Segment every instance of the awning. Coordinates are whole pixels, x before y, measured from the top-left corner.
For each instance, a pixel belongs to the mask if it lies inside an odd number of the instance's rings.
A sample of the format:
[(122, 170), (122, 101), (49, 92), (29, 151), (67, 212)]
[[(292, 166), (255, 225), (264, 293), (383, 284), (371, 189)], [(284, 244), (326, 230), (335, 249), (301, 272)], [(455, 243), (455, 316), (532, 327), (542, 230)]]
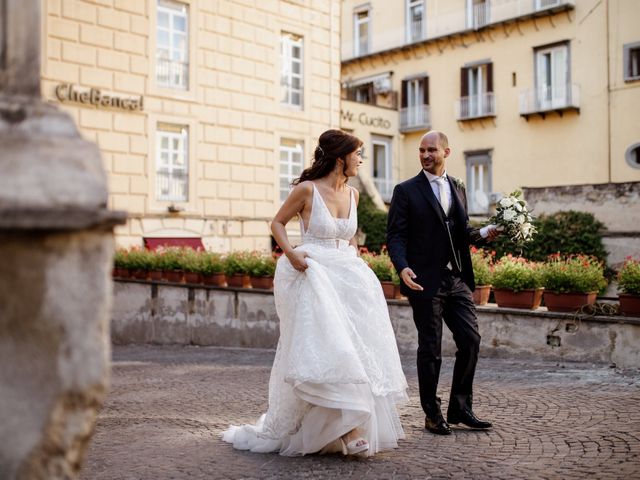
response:
[(144, 237), (144, 244), (147, 249), (151, 250), (155, 250), (159, 247), (171, 247), (175, 246), (180, 247), (189, 247), (195, 250), (204, 250), (204, 246), (200, 237), (159, 237)]

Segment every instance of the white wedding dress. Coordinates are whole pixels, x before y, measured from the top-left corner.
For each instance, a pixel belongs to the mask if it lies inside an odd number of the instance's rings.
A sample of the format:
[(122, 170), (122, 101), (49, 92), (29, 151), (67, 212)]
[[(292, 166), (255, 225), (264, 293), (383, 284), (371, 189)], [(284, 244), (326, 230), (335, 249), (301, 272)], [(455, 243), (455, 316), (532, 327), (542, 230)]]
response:
[(397, 446), (397, 440), (404, 437), (395, 404), (406, 400), (407, 385), (401, 366), (395, 338), (390, 322), (387, 305), (379, 282), (372, 271), (349, 244), (357, 229), (357, 216), (354, 195), (352, 190), (349, 218), (337, 219), (331, 215), (320, 194), (314, 186), (312, 207), (307, 231), (302, 224), (303, 242), (297, 249), (306, 251), (308, 267), (304, 273), (296, 271), (284, 255), (278, 260), (274, 286), (275, 303), (280, 322), (280, 337), (270, 377), (268, 410), (255, 425), (232, 426), (223, 433), (223, 439), (239, 449), (255, 452), (276, 452), (289, 456), (343, 451), (340, 437), (357, 426), (369, 445), (368, 455)]

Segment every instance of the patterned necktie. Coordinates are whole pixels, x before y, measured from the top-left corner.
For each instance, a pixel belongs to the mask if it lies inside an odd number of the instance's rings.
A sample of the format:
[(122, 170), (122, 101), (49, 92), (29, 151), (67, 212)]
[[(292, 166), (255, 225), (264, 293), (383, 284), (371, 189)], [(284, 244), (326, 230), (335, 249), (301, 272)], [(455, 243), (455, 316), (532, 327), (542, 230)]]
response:
[(436, 178), (439, 189), (440, 204), (446, 216), (449, 210), (450, 205), (449, 204), (449, 200), (445, 190), (446, 178), (440, 177)]

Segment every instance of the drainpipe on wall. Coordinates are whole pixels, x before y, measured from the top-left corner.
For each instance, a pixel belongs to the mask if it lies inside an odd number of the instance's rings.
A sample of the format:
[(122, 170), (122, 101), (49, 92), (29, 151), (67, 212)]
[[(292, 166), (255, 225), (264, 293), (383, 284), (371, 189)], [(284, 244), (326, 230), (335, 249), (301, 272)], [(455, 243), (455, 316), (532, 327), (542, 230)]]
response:
[(612, 133), (611, 128), (611, 91), (610, 52), (610, 36), (609, 13), (609, 1), (605, 0), (606, 29), (607, 55), (607, 136), (608, 158), (608, 183), (612, 183), (612, 164), (611, 137)]

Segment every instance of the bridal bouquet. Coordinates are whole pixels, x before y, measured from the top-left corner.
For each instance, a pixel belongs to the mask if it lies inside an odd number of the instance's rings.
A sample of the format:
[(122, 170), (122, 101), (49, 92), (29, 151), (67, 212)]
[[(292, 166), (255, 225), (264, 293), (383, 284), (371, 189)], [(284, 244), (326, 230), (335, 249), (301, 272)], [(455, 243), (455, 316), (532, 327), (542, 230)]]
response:
[(496, 214), (491, 218), (491, 222), (497, 226), (499, 231), (503, 232), (515, 243), (520, 246), (532, 240), (534, 235), (537, 231), (533, 224), (533, 218), (529, 212), (525, 200), (521, 198), (523, 193), (519, 190), (516, 190), (507, 196), (501, 199), (496, 206)]

